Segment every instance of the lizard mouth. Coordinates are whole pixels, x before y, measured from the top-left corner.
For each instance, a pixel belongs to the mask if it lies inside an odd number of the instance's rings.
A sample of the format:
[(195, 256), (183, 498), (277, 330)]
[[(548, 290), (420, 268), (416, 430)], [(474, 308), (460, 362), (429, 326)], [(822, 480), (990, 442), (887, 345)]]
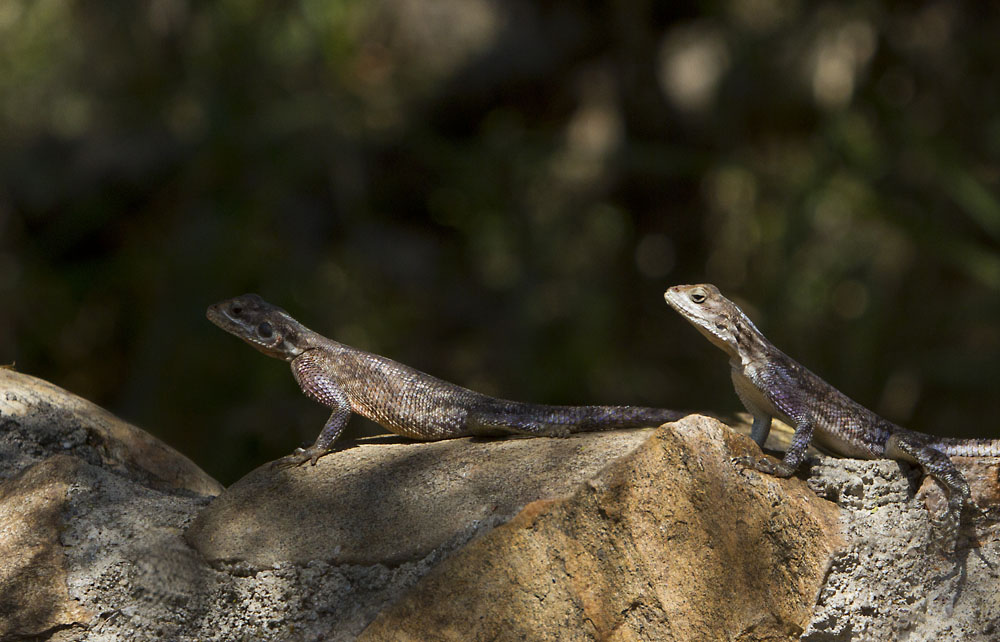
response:
[(224, 317), (224, 316), (220, 309), (220, 304), (213, 304), (208, 307), (206, 311), (206, 316), (208, 320), (217, 325), (219, 325), (219, 323)]

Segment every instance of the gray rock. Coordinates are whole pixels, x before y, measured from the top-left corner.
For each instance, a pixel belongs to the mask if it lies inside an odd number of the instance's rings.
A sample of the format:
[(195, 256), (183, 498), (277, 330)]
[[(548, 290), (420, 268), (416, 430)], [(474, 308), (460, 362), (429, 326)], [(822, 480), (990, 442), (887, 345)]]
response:
[[(928, 518), (943, 507), (943, 493), (933, 481), (927, 479), (914, 497), (920, 475), (914, 467), (888, 460), (869, 461), (821, 457), (811, 469), (808, 483), (816, 492), (840, 504), (846, 544), (834, 557), (825, 585), (819, 595), (812, 620), (802, 639), (811, 642), (854, 640), (960, 640), (983, 642), (1000, 640), (1000, 585), (997, 580), (1000, 557), (997, 522), (982, 515), (966, 515), (955, 553), (949, 552), (953, 542), (942, 540)], [(969, 481), (975, 502), (987, 508), (996, 492), (1000, 462), (994, 459), (955, 458), (956, 464)]]
[(77, 461), (62, 510), (67, 528), (61, 540), (65, 550), (69, 596), (93, 616), (75, 640), (166, 640), (186, 642), (213, 640), (290, 640), (351, 639), (387, 604), (438, 561), (440, 553), (399, 567), (334, 565), (319, 561), (296, 564), (284, 563), (252, 572), (242, 568), (215, 569), (184, 541), (182, 532), (209, 499), (173, 496), (141, 488), (109, 472)]
[(183, 455), (146, 432), (123, 421), (106, 410), (48, 382), (10, 369), (0, 369), (0, 479), (8, 478), (32, 464), (56, 454), (72, 455), (93, 465), (107, 468), (151, 486), (164, 489), (184, 489), (200, 495), (218, 495), (224, 488)]

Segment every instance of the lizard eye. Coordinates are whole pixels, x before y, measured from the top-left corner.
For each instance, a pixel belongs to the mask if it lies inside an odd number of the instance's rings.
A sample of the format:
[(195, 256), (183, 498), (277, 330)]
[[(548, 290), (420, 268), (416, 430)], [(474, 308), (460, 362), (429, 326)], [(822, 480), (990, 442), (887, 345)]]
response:
[(239, 317), (242, 313), (242, 307), (238, 304), (233, 304), (230, 308), (230, 312), (232, 316)]
[(695, 303), (698, 304), (704, 303), (707, 297), (703, 290), (694, 290), (690, 295), (691, 300)]
[(257, 328), (257, 332), (258, 336), (264, 339), (270, 339), (273, 335), (273, 328), (270, 323), (264, 322), (259, 324)]

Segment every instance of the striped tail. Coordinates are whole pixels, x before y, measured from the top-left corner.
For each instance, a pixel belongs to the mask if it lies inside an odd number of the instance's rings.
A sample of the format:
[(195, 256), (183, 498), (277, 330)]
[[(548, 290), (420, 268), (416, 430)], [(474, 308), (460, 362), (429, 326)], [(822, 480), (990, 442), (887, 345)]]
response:
[(988, 439), (936, 438), (933, 445), (936, 449), (949, 456), (990, 457), (1000, 457), (1000, 440)]

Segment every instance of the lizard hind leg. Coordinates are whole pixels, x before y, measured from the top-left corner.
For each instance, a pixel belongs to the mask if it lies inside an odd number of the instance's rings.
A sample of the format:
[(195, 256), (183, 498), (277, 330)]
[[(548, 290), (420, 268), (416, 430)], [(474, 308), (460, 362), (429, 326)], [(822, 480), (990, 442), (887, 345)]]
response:
[(949, 539), (957, 539), (957, 531), (960, 524), (962, 509), (971, 505), (971, 493), (968, 483), (952, 462), (945, 454), (933, 447), (933, 439), (921, 435), (906, 433), (893, 433), (886, 444), (886, 457), (909, 461), (920, 466), (926, 474), (938, 481), (945, 488), (948, 498), (948, 506), (943, 516), (939, 519), (934, 520), (945, 532)]

